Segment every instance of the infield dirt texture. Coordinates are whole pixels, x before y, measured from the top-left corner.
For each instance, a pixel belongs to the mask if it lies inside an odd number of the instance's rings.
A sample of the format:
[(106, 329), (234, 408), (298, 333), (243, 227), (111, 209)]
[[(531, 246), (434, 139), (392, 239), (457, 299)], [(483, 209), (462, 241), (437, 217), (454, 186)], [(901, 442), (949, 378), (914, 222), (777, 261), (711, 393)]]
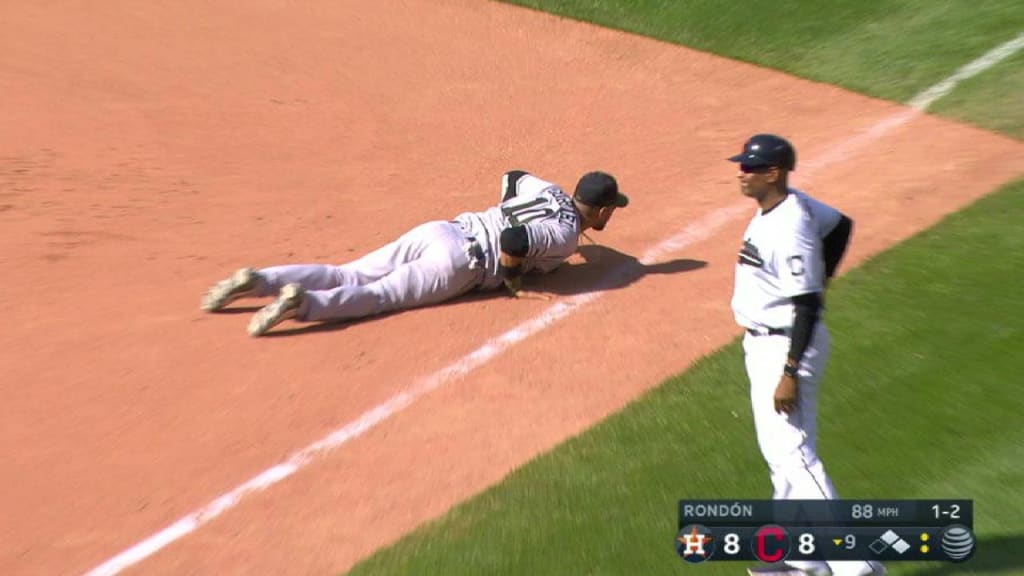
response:
[[(752, 131), (776, 131), (792, 138), (801, 159), (792, 184), (840, 207), (858, 222), (847, 268), (925, 227), (1024, 172), (1024, 143), (929, 115), (913, 118), (863, 147), (849, 141), (907, 110), (896, 104), (660, 42), (502, 4), (465, 0), (400, 0), (293, 4), (256, 0), (238, 6), (194, 0), (171, 2), (38, 3), (18, 0), (0, 7), (0, 237), (5, 317), (0, 339), (0, 456), (6, 476), (0, 495), (0, 574), (83, 574), (353, 421), (373, 424), (268, 489), (244, 494), (218, 516), (140, 556), (125, 574), (334, 574), (503, 478), (510, 470), (589, 426), (737, 335), (728, 306), (736, 244), (751, 209), (738, 195), (732, 166), (724, 161)], [(497, 197), (502, 172), (522, 168), (567, 185), (592, 168), (613, 172), (632, 200), (587, 252), (593, 261), (560, 271), (539, 285), (562, 293), (556, 303), (479, 298), (328, 329), (286, 331), (258, 341), (244, 335), (248, 314), (202, 315), (197, 307), (204, 288), (242, 265), (346, 261), (390, 240), (415, 224), (489, 206)], [(434, 377), (438, 387), (376, 421), (365, 413)], [(487, 342), (500, 352), (475, 362)]]

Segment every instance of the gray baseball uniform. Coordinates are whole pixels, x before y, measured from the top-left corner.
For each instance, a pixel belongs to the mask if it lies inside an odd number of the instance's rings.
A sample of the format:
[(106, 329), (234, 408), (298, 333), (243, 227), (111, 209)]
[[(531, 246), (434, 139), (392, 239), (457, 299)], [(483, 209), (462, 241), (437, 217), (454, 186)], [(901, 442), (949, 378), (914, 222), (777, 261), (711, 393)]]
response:
[(498, 270), (501, 231), (510, 226), (524, 225), (529, 239), (529, 249), (523, 267), (524, 271), (550, 272), (576, 251), (582, 222), (571, 198), (558, 185), (519, 171), (507, 173), (503, 179), (501, 203), (485, 211), (464, 213), (449, 221), (433, 221), (417, 226), (394, 241), (354, 261), (339, 266), (315, 264), (276, 266), (260, 270), (254, 296), (274, 296), (285, 284), (298, 283), (306, 292), (296, 318), (305, 321), (352, 319), (377, 314), (439, 303), (477, 289), (492, 289), (503, 285)]

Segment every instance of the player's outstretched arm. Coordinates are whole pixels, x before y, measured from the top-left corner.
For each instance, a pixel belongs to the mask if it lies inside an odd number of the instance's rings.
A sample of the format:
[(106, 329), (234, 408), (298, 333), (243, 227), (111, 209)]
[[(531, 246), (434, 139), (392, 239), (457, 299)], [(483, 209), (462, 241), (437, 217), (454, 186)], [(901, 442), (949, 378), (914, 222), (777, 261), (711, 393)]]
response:
[(500, 255), (499, 268), (499, 272), (505, 287), (511, 296), (515, 297), (522, 288), (523, 264), (525, 258), (512, 255), (506, 252), (502, 251)]
[(524, 225), (515, 225), (502, 230), (500, 237), (500, 250), (499, 271), (503, 281), (510, 294), (514, 297), (521, 288), (524, 261), (529, 252), (529, 235)]
[(510, 296), (519, 299), (533, 299), (548, 300), (552, 299), (553, 295), (545, 292), (525, 289), (522, 286), (522, 279), (524, 274), (522, 268), (525, 258), (513, 256), (502, 251), (500, 258), (499, 265), (499, 270), (502, 276), (504, 285)]
[(499, 271), (506, 289), (512, 297), (522, 299), (537, 299), (550, 300), (552, 295), (537, 291), (524, 290), (522, 286), (522, 280), (524, 273), (523, 266), (530, 246), (528, 233), (524, 225), (510, 227), (502, 231), (500, 239), (501, 249), (499, 260)]

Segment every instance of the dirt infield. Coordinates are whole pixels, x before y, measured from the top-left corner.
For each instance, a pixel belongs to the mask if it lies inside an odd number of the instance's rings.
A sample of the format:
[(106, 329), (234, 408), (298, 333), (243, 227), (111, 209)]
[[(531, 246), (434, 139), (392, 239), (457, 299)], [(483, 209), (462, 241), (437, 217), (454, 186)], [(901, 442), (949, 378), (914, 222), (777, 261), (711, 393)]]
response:
[[(503, 477), (509, 470), (591, 424), (738, 334), (728, 310), (735, 249), (747, 215), (737, 216), (648, 268), (627, 264), (663, 240), (740, 201), (728, 156), (752, 130), (790, 135), (806, 165), (902, 110), (895, 105), (658, 42), (494, 3), (465, 0), (401, 0), (292, 4), (255, 0), (233, 9), (227, 3), (181, 2), (6, 2), (0, 8), (6, 31), (0, 38), (0, 230), (5, 328), (0, 334), (0, 460), (8, 475), (0, 495), (0, 574), (81, 574), (519, 324), (544, 313), (551, 304), (480, 297), (350, 325), (254, 340), (244, 334), (249, 314), (201, 315), (198, 298), (208, 284), (242, 265), (344, 261), (390, 240), (414, 224), (492, 205), (504, 170), (520, 168), (568, 184), (591, 168), (613, 172), (634, 202), (595, 238), (608, 248), (587, 248), (596, 261), (556, 273), (546, 285), (569, 294), (590, 291), (613, 270), (630, 270), (589, 304), (369, 431), (127, 571), (142, 574), (333, 574)], [(924, 115), (804, 176), (799, 166), (793, 183), (849, 212), (859, 223), (848, 266), (854, 264), (1024, 172), (1024, 143)]]

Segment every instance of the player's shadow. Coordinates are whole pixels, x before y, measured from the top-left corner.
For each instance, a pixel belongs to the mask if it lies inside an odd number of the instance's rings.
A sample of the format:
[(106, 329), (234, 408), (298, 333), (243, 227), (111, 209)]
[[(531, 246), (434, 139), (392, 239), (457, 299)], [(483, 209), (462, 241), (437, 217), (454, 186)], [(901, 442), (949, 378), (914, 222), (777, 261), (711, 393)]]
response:
[(707, 261), (682, 258), (654, 264), (644, 264), (635, 257), (601, 245), (586, 245), (579, 248), (579, 254), (585, 262), (576, 264), (564, 264), (554, 273), (541, 276), (531, 276), (524, 281), (524, 287), (565, 296), (593, 292), (617, 290), (627, 287), (645, 276), (655, 274), (673, 274), (693, 271), (707, 266)]
[[(263, 304), (259, 305), (243, 305), (239, 306), (237, 305), (228, 307), (218, 311), (214, 314), (223, 315), (253, 314), (262, 308)], [(269, 297), (265, 299), (265, 304), (268, 304), (274, 300)]]
[(989, 574), (1024, 574), (1024, 535), (1007, 535), (1005, 536), (979, 538), (976, 549), (972, 557), (964, 563), (947, 563), (929, 562), (925, 568), (913, 572), (915, 576), (947, 576), (976, 573)]

